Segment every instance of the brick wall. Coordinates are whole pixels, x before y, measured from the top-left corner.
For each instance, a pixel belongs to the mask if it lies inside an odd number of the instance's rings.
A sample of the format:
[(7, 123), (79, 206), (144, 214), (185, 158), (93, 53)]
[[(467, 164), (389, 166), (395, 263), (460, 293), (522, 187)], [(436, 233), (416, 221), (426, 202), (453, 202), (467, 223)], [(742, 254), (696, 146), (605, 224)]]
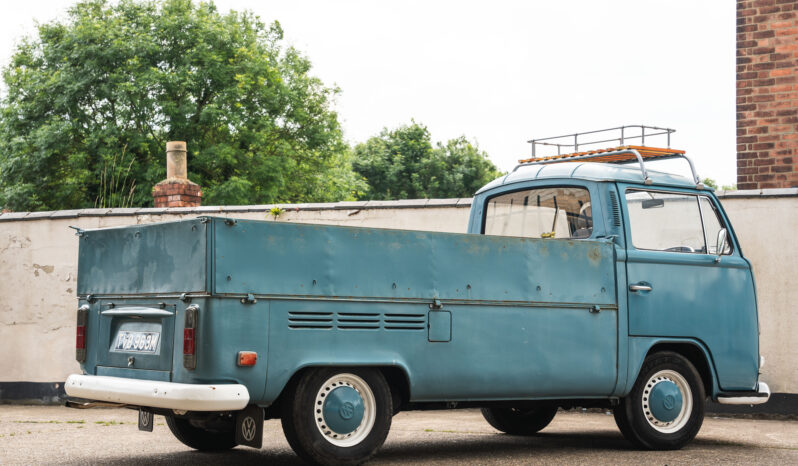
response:
[(798, 187), (798, 75), (795, 70), (798, 63), (798, 0), (737, 0), (737, 136), (738, 190)]

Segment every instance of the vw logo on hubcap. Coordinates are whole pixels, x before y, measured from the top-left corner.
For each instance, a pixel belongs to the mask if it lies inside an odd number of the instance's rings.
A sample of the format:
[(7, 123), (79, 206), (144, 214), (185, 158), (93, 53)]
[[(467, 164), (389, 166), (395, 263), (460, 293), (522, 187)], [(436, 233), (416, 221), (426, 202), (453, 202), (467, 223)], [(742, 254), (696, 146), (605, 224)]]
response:
[(344, 419), (348, 420), (352, 418), (356, 409), (352, 403), (347, 401), (340, 406), (339, 412), (340, 416)]

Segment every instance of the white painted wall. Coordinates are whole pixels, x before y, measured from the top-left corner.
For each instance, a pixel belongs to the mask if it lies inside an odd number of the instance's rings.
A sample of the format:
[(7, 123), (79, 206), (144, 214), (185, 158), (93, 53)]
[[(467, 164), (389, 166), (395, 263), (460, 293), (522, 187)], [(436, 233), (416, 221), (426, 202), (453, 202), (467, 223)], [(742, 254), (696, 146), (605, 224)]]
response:
[[(85, 229), (173, 220), (200, 215), (216, 215), (254, 219), (273, 219), (268, 213), (271, 206), (245, 206), (224, 208), (204, 207), (197, 209), (136, 209), (101, 211), (65, 211), (44, 213), (0, 215), (0, 348), (4, 356), (0, 361), (0, 381), (58, 382), (80, 369), (74, 359), (75, 292), (77, 263), (77, 238), (67, 226), (73, 225)], [(768, 359), (762, 375), (774, 392), (798, 393), (798, 312), (794, 311), (798, 298), (798, 288), (791, 282), (798, 274), (798, 241), (794, 237), (798, 231), (798, 188), (776, 196), (723, 196), (722, 201), (736, 230), (744, 252), (754, 265), (758, 289), (761, 335), (761, 353)], [(285, 206), (279, 221), (457, 232), (466, 231), (470, 203), (469, 199), (370, 202)]]
[(743, 253), (752, 262), (757, 291), (760, 331), (760, 352), (766, 360), (762, 376), (774, 392), (798, 393), (798, 288), (795, 281), (798, 276), (798, 195), (789, 197), (723, 198), (722, 202), (738, 237)]

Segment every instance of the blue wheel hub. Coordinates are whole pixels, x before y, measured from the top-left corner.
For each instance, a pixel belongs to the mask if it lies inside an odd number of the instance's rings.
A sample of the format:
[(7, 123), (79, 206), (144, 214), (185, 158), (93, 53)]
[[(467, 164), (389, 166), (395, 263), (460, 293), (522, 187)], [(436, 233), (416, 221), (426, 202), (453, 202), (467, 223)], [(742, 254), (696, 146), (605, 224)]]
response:
[(364, 414), (364, 406), (362, 398), (356, 390), (348, 386), (339, 386), (328, 393), (324, 401), (322, 410), (324, 421), (327, 427), (334, 432), (343, 435), (351, 433), (361, 424)]
[(683, 400), (681, 392), (676, 384), (668, 380), (664, 380), (653, 386), (649, 394), (649, 407), (652, 415), (660, 422), (670, 422), (677, 418), (682, 408)]

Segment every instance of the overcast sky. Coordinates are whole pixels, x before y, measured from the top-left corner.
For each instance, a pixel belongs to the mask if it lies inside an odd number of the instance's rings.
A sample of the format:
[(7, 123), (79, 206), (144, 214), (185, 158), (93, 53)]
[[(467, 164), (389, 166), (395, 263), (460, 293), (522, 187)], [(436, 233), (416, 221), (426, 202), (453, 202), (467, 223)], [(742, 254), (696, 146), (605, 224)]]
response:
[[(312, 1), (216, 0), (220, 11), (251, 9), (265, 21), (280, 20), (288, 41), (311, 58), (316, 76), (343, 90), (336, 104), (348, 142), (360, 142), (382, 130), (415, 121), (427, 125), (436, 141), (464, 135), (477, 142), (503, 171), (512, 169), (517, 159), (530, 156), (529, 139), (629, 124), (643, 124), (676, 128), (671, 147), (685, 149), (693, 158), (700, 174), (730, 185), (736, 181), (735, 131), (735, 2), (726, 0), (612, 1)], [(32, 32), (34, 24), (60, 18), (72, 2), (56, 0), (31, 0), (4, 4), (0, 22), (0, 61), (5, 67), (18, 39)]]

